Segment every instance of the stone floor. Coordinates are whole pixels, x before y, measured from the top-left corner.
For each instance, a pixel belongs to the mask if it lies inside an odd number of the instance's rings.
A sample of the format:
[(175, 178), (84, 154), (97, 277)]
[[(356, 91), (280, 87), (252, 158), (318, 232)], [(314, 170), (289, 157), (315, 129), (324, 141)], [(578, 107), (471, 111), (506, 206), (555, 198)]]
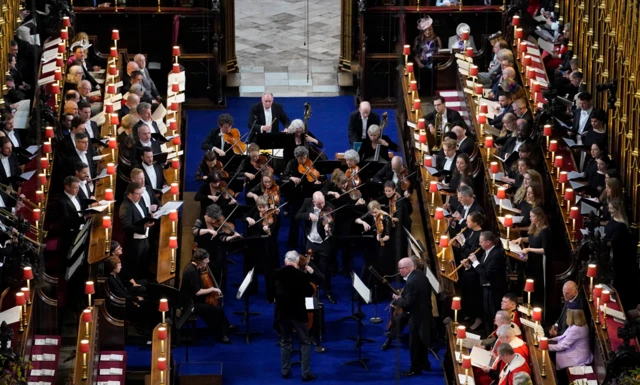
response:
[(309, 0), (309, 39), (307, 52), (305, 27), (307, 8), (307, 0), (236, 0), (236, 50), (240, 68), (240, 96), (260, 96), (266, 89), (276, 96), (338, 96), (338, 85), (337, 70), (340, 47), (340, 0)]

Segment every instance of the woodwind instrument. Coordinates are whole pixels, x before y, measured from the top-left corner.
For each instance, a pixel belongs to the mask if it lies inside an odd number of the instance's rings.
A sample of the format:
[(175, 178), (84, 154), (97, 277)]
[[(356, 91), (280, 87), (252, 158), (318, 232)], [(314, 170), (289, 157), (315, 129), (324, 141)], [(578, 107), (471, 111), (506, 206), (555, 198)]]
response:
[[(458, 240), (458, 236), (462, 234), (462, 233), (468, 229), (468, 227), (464, 227), (454, 238), (452, 241), (452, 246), (454, 241), (455, 242), (460, 246), (462, 246), (462, 243)], [(450, 227), (447, 230), (448, 232), (451, 227)]]
[[(447, 275), (450, 277), (457, 272), (460, 268), (464, 266), (463, 262), (462, 264), (461, 262), (460, 265), (454, 270), (450, 273)], [(479, 247), (471, 254), (475, 254), (481, 250), (481, 247)]]

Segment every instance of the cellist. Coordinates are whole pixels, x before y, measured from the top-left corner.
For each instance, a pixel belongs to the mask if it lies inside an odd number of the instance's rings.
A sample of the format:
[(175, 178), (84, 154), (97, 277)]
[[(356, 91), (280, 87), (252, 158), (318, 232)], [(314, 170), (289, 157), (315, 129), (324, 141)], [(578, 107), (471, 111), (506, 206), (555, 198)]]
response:
[(204, 288), (202, 274), (207, 271), (207, 266), (209, 263), (209, 254), (205, 249), (199, 248), (193, 254), (191, 261), (183, 272), (180, 291), (182, 305), (184, 309), (189, 309), (192, 305), (194, 314), (202, 318), (205, 323), (214, 331), (217, 341), (226, 344), (232, 343), (228, 336), (229, 322), (224, 313), (224, 308), (219, 305), (211, 305), (207, 303), (206, 297), (213, 294), (222, 297), (223, 293), (219, 288), (213, 287)]

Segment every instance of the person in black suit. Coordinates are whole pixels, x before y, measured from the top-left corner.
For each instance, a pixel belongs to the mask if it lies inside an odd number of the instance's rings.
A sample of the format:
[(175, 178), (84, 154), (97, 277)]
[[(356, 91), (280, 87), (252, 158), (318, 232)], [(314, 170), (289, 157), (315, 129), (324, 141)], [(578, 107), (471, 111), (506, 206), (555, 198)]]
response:
[(532, 142), (531, 137), (531, 130), (529, 122), (524, 121), (516, 127), (516, 135), (507, 137), (503, 145), (499, 147), (499, 153), (500, 157), (505, 158), (504, 167), (505, 170), (510, 170), (515, 161), (519, 158), (518, 151), (523, 144)]
[(78, 103), (79, 116), (85, 124), (85, 130), (90, 139), (102, 140), (100, 128), (96, 122), (90, 119), (92, 114), (91, 109), (91, 104), (87, 102)]
[(151, 221), (141, 224), (138, 223), (143, 219), (151, 215), (144, 204), (140, 204), (143, 186), (137, 183), (133, 182), (127, 186), (126, 192), (126, 196), (123, 200), (119, 210), (119, 216), (125, 235), (124, 248), (126, 255), (130, 258), (131, 274), (136, 279), (146, 278), (148, 276), (149, 232), (149, 228), (153, 226), (155, 222)]
[(563, 285), (562, 290), (562, 294), (565, 301), (558, 320), (551, 327), (548, 332), (549, 336), (554, 337), (562, 335), (568, 327), (566, 321), (566, 314), (569, 303), (578, 301), (580, 309), (583, 309), (589, 325), (590, 324), (591, 312), (585, 310), (588, 310), (588, 303), (582, 292), (574, 281), (566, 281)]
[(127, 115), (131, 113), (137, 115), (137, 107), (140, 102), (140, 98), (137, 94), (133, 93), (129, 93), (129, 95), (126, 102), (121, 108), (118, 112), (119, 121), (122, 123), (123, 118)]
[[(500, 241), (491, 231), (484, 231), (480, 234), (479, 243), (481, 250), (477, 256), (474, 252), (461, 262), (467, 270), (473, 269), (478, 274), (483, 293), (483, 297), (484, 313), (485, 317), (484, 321), (486, 334), (491, 333), (491, 328), (493, 324), (493, 317), (500, 308), (501, 299), (506, 290), (506, 264), (504, 251), (501, 246)], [(478, 255), (482, 255), (481, 260)]]
[[(316, 191), (311, 199), (307, 197), (302, 206), (296, 214), (297, 221), (304, 221), (305, 233), (307, 239), (305, 249), (312, 251), (318, 263), (319, 268), (325, 277), (325, 284), (324, 288), (326, 299), (334, 305), (336, 302), (332, 290), (330, 266), (331, 254), (334, 252), (333, 247), (333, 240), (331, 236), (335, 226), (335, 222), (320, 225), (324, 219), (320, 217), (325, 214), (321, 211), (325, 208), (325, 199), (322, 191)], [(328, 208), (333, 208), (329, 204)]]
[(20, 137), (19, 132), (16, 132), (14, 128), (14, 116), (10, 113), (3, 113), (2, 116), (2, 120), (4, 124), (3, 132), (4, 132), (6, 136), (10, 139), (14, 148), (18, 147), (22, 147), (22, 140)]
[(229, 114), (221, 114), (218, 118), (218, 127), (211, 130), (202, 144), (200, 148), (204, 151), (214, 151), (223, 164), (226, 163), (224, 160), (231, 145), (224, 141), (223, 134), (228, 134), (233, 126), (233, 117)]
[(379, 126), (381, 122), (380, 117), (377, 113), (371, 111), (371, 106), (369, 102), (364, 101), (360, 103), (358, 110), (351, 113), (348, 126), (348, 136), (351, 149), (355, 142), (363, 142), (367, 137), (368, 128), (373, 125)]
[(133, 168), (130, 174), (131, 181), (139, 184), (144, 187), (142, 190), (142, 197), (141, 201), (147, 208), (150, 213), (156, 212), (162, 205), (161, 201), (155, 194), (153, 190), (149, 185), (145, 183), (145, 174), (143, 170), (139, 168)]
[(273, 94), (269, 92), (265, 92), (262, 97), (261, 102), (253, 105), (250, 110), (248, 118), (248, 125), (250, 132), (247, 142), (251, 143), (255, 142), (256, 136), (262, 133), (274, 133), (282, 131), (280, 128), (281, 123), (284, 130), (290, 125), (291, 121), (284, 110), (281, 104), (273, 101)]
[(494, 118), (489, 120), (489, 124), (496, 128), (501, 130), (503, 126), (503, 122), (502, 121), (506, 113), (513, 113), (513, 107), (512, 98), (511, 94), (505, 92), (501, 92), (498, 97), (498, 101), (500, 105), (501, 109), (500, 111), (496, 110), (495, 113), (496, 114)]
[(85, 224), (86, 220), (86, 216), (81, 212), (87, 208), (87, 203), (78, 198), (80, 180), (73, 176), (68, 176), (63, 180), (64, 188), (64, 192), (60, 197), (58, 207), (63, 226), (61, 227), (67, 232), (62, 238), (60, 250), (66, 255), (71, 247), (74, 240), (81, 226)]
[(139, 126), (138, 133), (138, 139), (134, 146), (135, 150), (135, 160), (140, 161), (143, 155), (143, 148), (151, 148), (152, 152), (152, 155), (161, 153), (162, 151), (160, 142), (153, 139), (152, 140), (150, 128), (146, 125), (141, 125), (143, 126)]
[(134, 62), (138, 65), (138, 69), (142, 75), (142, 83), (145, 88), (149, 91), (150, 95), (154, 98), (158, 98), (160, 95), (153, 80), (150, 76), (148, 69), (146, 66), (146, 58), (144, 54), (136, 54), (134, 57)]
[(275, 271), (276, 290), (275, 315), (281, 333), (280, 342), (282, 377), (286, 379), (291, 376), (292, 333), (294, 329), (300, 341), (300, 349), (302, 376), (303, 381), (311, 381), (318, 377), (310, 371), (311, 343), (308, 328), (308, 318), (305, 304), (306, 298), (312, 296), (314, 290), (310, 283), (310, 275), (300, 270), (300, 255), (294, 250), (285, 253), (284, 266)]
[(457, 147), (457, 140), (450, 138), (445, 138), (442, 143), (442, 152), (439, 152), (436, 156), (432, 158), (432, 162), (435, 161), (435, 167), (440, 173), (443, 177), (444, 181), (448, 183), (450, 180), (452, 174), (456, 167), (456, 162), (458, 154)]
[(410, 198), (413, 190), (410, 185), (408, 189), (406, 183), (397, 183), (400, 182), (411, 181), (403, 175), (408, 174), (408, 173), (401, 157), (399, 156), (394, 156), (390, 162), (389, 162), (375, 174), (373, 181), (376, 183), (384, 183), (387, 181), (393, 181), (396, 185), (398, 192), (406, 198)]
[(449, 236), (454, 237), (462, 228), (466, 227), (466, 220), (468, 215), (473, 212), (484, 213), (484, 209), (475, 198), (473, 190), (470, 186), (464, 185), (460, 185), (457, 191), (457, 196), (458, 204), (449, 220), (449, 224), (452, 228)]
[[(138, 69), (133, 71), (130, 76), (130, 85), (129, 92), (136, 93), (140, 97), (141, 101), (157, 106), (159, 103), (160, 98), (158, 94), (157, 98), (153, 96), (151, 91), (144, 84), (144, 76), (142, 71)], [(140, 86), (136, 86), (137, 83)], [(153, 109), (155, 110), (155, 106)]]
[(158, 126), (156, 122), (152, 120), (152, 115), (151, 104), (146, 102), (140, 102), (136, 108), (136, 110), (140, 118), (140, 120), (134, 125), (133, 129), (133, 133), (134, 137), (139, 138), (139, 132), (140, 127), (145, 125), (149, 127), (151, 134), (161, 134)]
[(474, 136), (468, 136), (466, 131), (463, 127), (459, 126), (453, 126), (452, 132), (456, 134), (457, 148), (458, 146), (458, 153), (462, 153), (466, 154), (470, 156), (472, 155), (476, 147), (476, 142)]
[(97, 167), (93, 158), (94, 154), (93, 149), (90, 145), (88, 136), (83, 132), (78, 132), (74, 137), (75, 147), (72, 151), (66, 154), (66, 173), (71, 173), (71, 170), (75, 170), (75, 165), (78, 163), (83, 163), (88, 165), (88, 178), (92, 179), (97, 176)]
[(16, 191), (18, 186), (17, 178), (21, 173), (18, 159), (15, 153), (13, 153), (13, 146), (10, 139), (7, 137), (0, 137), (0, 183), (7, 185), (11, 185)]
[(567, 135), (573, 139), (577, 135), (585, 135), (588, 131), (592, 129), (591, 119), (594, 110), (593, 105), (593, 98), (591, 94), (587, 92), (581, 92), (578, 97), (578, 108), (573, 110), (573, 123), (571, 129), (567, 131)]
[(533, 126), (534, 122), (532, 112), (528, 110), (527, 106), (527, 102), (523, 99), (517, 99), (513, 104), (513, 111), (517, 118), (518, 119), (522, 119), (526, 120), (529, 125)]
[(74, 167), (74, 176), (79, 179), (79, 188), (77, 196), (82, 200), (95, 199), (94, 192), (95, 188), (89, 176), (89, 166), (82, 162), (77, 162)]
[[(462, 127), (468, 130), (468, 128), (458, 111), (446, 108), (444, 96), (439, 96), (433, 99), (434, 111), (425, 116), (425, 122), (432, 135), (435, 135), (436, 129), (442, 134), (451, 130), (451, 128), (457, 125)], [(442, 123), (441, 127), (435, 127), (437, 113), (442, 115)]]
[(143, 171), (145, 179), (145, 185), (150, 187), (154, 190), (160, 190), (168, 185), (164, 175), (164, 169), (158, 164), (154, 163), (153, 158), (153, 150), (149, 147), (142, 147), (141, 151), (142, 155), (140, 159), (140, 164), (136, 166)]
[(401, 308), (410, 314), (409, 325), (410, 336), (409, 339), (409, 345), (411, 361), (411, 365), (409, 370), (401, 374), (404, 376), (413, 376), (421, 374), (422, 370), (430, 371), (431, 367), (428, 358), (428, 350), (430, 346), (430, 332), (432, 316), (431, 286), (425, 274), (417, 269), (411, 258), (403, 258), (398, 263), (398, 270), (401, 276), (407, 281), (401, 295), (393, 294), (394, 301), (392, 306)]

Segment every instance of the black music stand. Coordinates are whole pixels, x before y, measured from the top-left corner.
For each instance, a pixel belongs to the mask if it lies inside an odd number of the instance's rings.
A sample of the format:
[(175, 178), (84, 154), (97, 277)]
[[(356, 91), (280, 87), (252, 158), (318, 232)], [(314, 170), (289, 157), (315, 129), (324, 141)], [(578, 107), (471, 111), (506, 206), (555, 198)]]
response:
[[(368, 371), (368, 368), (366, 364), (369, 360), (368, 358), (362, 358), (362, 346), (364, 342), (374, 342), (374, 340), (362, 337), (362, 327), (365, 325), (361, 322), (358, 322), (358, 335), (356, 339), (356, 347), (358, 350), (358, 359), (342, 363), (342, 365), (358, 364)], [(355, 273), (356, 272), (352, 272), (352, 278), (353, 282), (352, 286), (361, 298), (358, 301), (358, 313), (361, 313), (361, 301), (363, 300), (367, 303), (371, 303), (371, 292)]]
[[(244, 296), (245, 304), (243, 312), (235, 312), (232, 314), (242, 315), (243, 319), (242, 323), (245, 324), (245, 332), (237, 332), (233, 334), (240, 335), (244, 335), (246, 339), (246, 343), (249, 344), (251, 335), (257, 335), (262, 334), (257, 332), (250, 332), (250, 317), (254, 315), (258, 315), (261, 313), (253, 313), (249, 311), (250, 302), (249, 300), (250, 296), (248, 294)], [(249, 286), (253, 280), (255, 271), (255, 266), (245, 277), (238, 291), (236, 298), (241, 299), (246, 290)]]
[[(283, 132), (278, 132), (276, 133), (261, 133), (256, 135), (255, 142), (262, 150), (272, 150), (272, 155), (273, 159), (270, 164), (280, 174), (284, 169), (285, 165), (284, 154), (284, 150), (292, 145), (292, 136)], [(283, 154), (279, 157), (275, 157), (273, 151), (277, 149), (282, 150)]]
[(332, 160), (319, 160), (314, 164), (314, 168), (320, 172), (320, 175), (324, 175), (324, 176), (332, 174), (335, 169), (340, 168), (341, 168), (341, 163), (340, 161)]

